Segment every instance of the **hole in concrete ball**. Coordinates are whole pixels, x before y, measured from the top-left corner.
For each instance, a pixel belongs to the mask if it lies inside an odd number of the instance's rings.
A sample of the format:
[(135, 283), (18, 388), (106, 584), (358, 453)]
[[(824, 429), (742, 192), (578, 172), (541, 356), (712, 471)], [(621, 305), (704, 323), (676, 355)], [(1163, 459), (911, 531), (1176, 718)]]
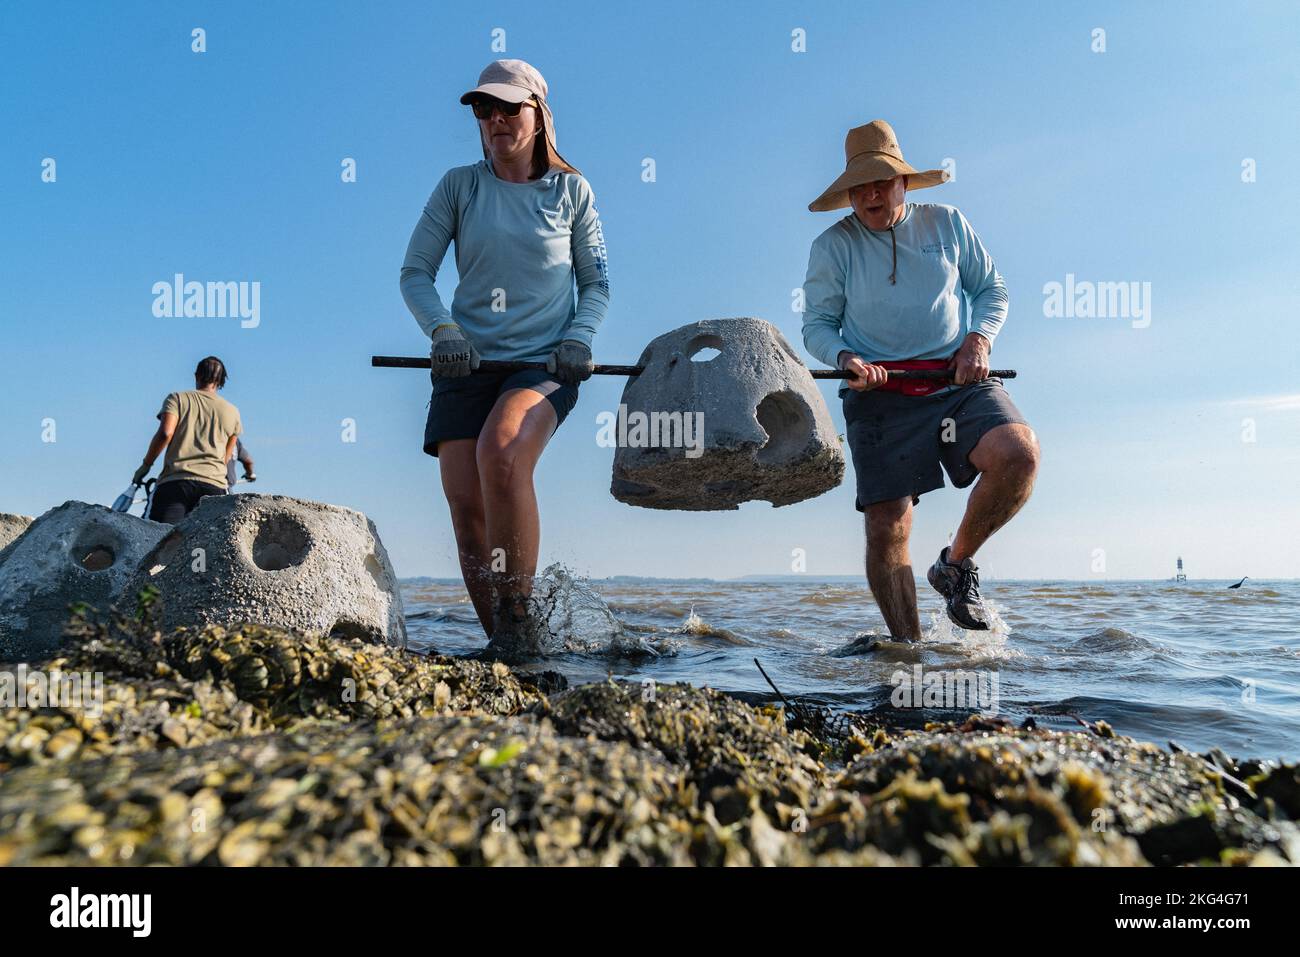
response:
[(181, 533), (173, 531), (166, 536), (154, 550), (154, 559), (147, 570), (150, 577), (156, 576), (165, 570), (178, 557), (183, 538)]
[(721, 352), (723, 341), (720, 336), (711, 334), (700, 334), (693, 338), (687, 348), (688, 359), (695, 362), (707, 362), (716, 358)]
[(339, 639), (359, 639), (382, 644), (383, 636), (376, 628), (366, 625), (358, 621), (344, 617), (337, 620), (330, 632), (329, 637)]
[(306, 559), (311, 544), (309, 535), (305, 527), (297, 520), (283, 515), (274, 515), (262, 521), (258, 529), (252, 545), (252, 558), (255, 565), (264, 571), (277, 571), (301, 564)]
[(768, 436), (768, 440), (756, 454), (756, 461), (765, 464), (776, 464), (784, 462), (800, 454), (807, 446), (814, 430), (811, 415), (804, 402), (792, 392), (784, 391), (769, 394), (759, 404), (756, 411), (756, 419)]
[(73, 562), (89, 572), (98, 572), (107, 570), (115, 564), (118, 551), (123, 550), (123, 543), (112, 527), (97, 521), (90, 521), (79, 529), (68, 551), (68, 558)]
[(79, 560), (79, 564), (88, 571), (95, 572), (106, 570), (112, 566), (116, 559), (113, 551), (108, 547), (100, 545), (91, 547)]

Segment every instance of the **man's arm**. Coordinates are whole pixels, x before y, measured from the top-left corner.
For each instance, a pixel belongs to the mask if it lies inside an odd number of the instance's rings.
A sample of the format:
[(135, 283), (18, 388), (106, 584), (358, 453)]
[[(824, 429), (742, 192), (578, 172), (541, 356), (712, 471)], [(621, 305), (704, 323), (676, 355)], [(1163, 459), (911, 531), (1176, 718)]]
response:
[(223, 458), (223, 464), (229, 464), (235, 458), (236, 452), (236, 447), (239, 440), (237, 434), (229, 436)]
[(955, 211), (953, 223), (957, 238), (959, 272), (963, 290), (970, 300), (970, 332), (980, 334), (991, 347), (1007, 316), (1009, 303), (1006, 285), (984, 245), (960, 211)]
[(839, 357), (841, 353), (853, 351), (841, 336), (845, 303), (845, 268), (828, 236), (824, 233), (812, 244), (805, 281), (803, 286), (804, 302), (802, 329), (804, 343), (809, 353), (829, 366), (840, 368)]
[(803, 337), (805, 346), (811, 354), (828, 365), (852, 372), (854, 377), (845, 381), (853, 391), (866, 391), (887, 382), (887, 372), (881, 367), (869, 364), (856, 354), (842, 337), (842, 326), (845, 303), (845, 266), (825, 234), (815, 241), (811, 250), (808, 269), (804, 285), (805, 308), (803, 316)]
[(970, 302), (970, 331), (949, 364), (955, 370), (954, 381), (960, 385), (980, 381), (988, 377), (991, 347), (1007, 316), (1009, 302), (1005, 282), (996, 268), (990, 255), (964, 216), (958, 211), (954, 211), (954, 228), (957, 240), (959, 273), (963, 290)]
[(160, 417), (160, 424), (150, 441), (146, 454), (140, 466), (133, 477), (133, 484), (141, 485), (151, 468), (158, 455), (167, 448), (174, 433), (179, 417), (173, 413), (162, 413)]
[(252, 479), (254, 476), (254, 462), (246, 447), (242, 445), (242, 442), (237, 442), (237, 449), (236, 451), (238, 459), (243, 466), (245, 478)]

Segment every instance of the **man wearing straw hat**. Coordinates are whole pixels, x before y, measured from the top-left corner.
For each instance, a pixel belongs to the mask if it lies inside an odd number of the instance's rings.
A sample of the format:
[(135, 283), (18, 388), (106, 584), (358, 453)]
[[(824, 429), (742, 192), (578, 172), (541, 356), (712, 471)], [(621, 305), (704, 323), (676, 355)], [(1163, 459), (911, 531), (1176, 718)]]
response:
[[(954, 538), (930, 568), (927, 580), (945, 599), (949, 619), (964, 629), (987, 630), (991, 618), (980, 594), (975, 553), (986, 540), (1013, 517), (1030, 497), (1038, 462), (1038, 441), (998, 378), (989, 378), (989, 353), (1008, 312), (1006, 287), (990, 256), (964, 216), (954, 206), (908, 203), (905, 192), (943, 184), (948, 174), (939, 170), (918, 171), (906, 163), (891, 126), (877, 119), (846, 135), (846, 171), (808, 207), (811, 211), (852, 210), (813, 241), (805, 284), (804, 342), (812, 356), (853, 374), (841, 389), (848, 441), (856, 472), (857, 508), (865, 513), (867, 578), (893, 639), (918, 640), (921, 635), (908, 543), (913, 509), (922, 494), (944, 487), (943, 471), (958, 489), (976, 483)], [(888, 380), (888, 369), (949, 369), (952, 381)]]

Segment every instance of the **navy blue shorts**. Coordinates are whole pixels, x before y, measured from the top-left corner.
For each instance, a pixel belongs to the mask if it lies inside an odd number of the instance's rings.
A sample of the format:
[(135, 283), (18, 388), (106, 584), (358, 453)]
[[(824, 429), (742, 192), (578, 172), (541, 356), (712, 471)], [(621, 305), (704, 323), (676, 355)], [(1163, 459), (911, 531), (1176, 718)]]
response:
[(856, 478), (857, 508), (910, 496), (915, 505), (923, 493), (944, 487), (944, 471), (956, 488), (966, 488), (979, 475), (969, 461), (969, 454), (987, 431), (1003, 424), (1027, 424), (998, 378), (991, 378), (951, 391), (924, 396), (909, 396), (893, 392), (846, 390), (842, 395), (848, 445), (852, 456)]
[(426, 422), (423, 450), (436, 458), (439, 442), (478, 437), (498, 398), (505, 392), (516, 389), (530, 389), (544, 396), (552, 405), (557, 417), (557, 429), (575, 405), (578, 397), (578, 386), (566, 386), (544, 370), (526, 370), (517, 372), (478, 372), (459, 378), (440, 379), (434, 384)]

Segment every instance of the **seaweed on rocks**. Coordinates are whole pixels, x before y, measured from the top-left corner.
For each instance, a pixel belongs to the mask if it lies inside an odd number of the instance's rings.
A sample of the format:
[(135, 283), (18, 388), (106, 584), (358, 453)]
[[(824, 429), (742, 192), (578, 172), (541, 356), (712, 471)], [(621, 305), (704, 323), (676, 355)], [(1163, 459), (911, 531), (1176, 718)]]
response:
[[(1083, 733), (972, 726), (940, 725), (896, 739), (892, 748), (861, 758), (837, 782), (842, 789), (875, 796), (901, 778), (935, 781), (949, 793), (964, 795), (971, 821), (990, 823), (1004, 816), (1023, 821), (1025, 852), (996, 863), (1123, 863), (1124, 856), (1156, 864), (1233, 863), (1228, 852), (1235, 849), (1249, 856), (1266, 850), (1300, 863), (1300, 832), (1290, 820), (1276, 825), (1265, 821), (1224, 790), (1222, 779), (1193, 758), (1113, 734), (1105, 738)], [(1112, 838), (1131, 839), (1137, 847), (1120, 847)], [(1040, 860), (1044, 849), (1051, 860)]]
[(623, 745), (594, 745), (557, 736), (539, 724), (499, 718), (452, 716), (346, 726), (318, 726), (206, 746), (192, 751), (110, 757), (102, 760), (24, 769), (24, 788), (0, 787), (0, 862), (18, 864), (353, 864), (688, 864), (689, 828), (676, 830), (675, 817), (690, 812), (677, 790), (674, 770), (660, 759)]
[(65, 707), (53, 702), (41, 708), (0, 710), (0, 769), (25, 764), (142, 750), (196, 746), (217, 740), (263, 733), (308, 719), (343, 721), (471, 711), (501, 715), (516, 714), (544, 699), (539, 690), (521, 681), (503, 665), (415, 654), (358, 639), (300, 636), (264, 626), (181, 628), (162, 636), (143, 624), (119, 618), (107, 623), (83, 617), (74, 620), (69, 630), (77, 643), (57, 657), (34, 667), (31, 672), (103, 675), (103, 701), (93, 708)]
[(671, 763), (686, 767), (688, 780), (697, 788), (701, 799), (711, 804), (720, 823), (731, 824), (746, 815), (754, 802), (781, 826), (789, 826), (794, 810), (809, 807), (816, 793), (828, 785), (827, 769), (814, 758), (820, 744), (804, 732), (786, 730), (782, 712), (772, 708), (757, 709), (717, 691), (682, 685), (643, 686), (611, 681), (603, 684), (581, 686), (554, 698), (548, 717), (561, 733), (607, 741), (621, 741), (658, 752)]
[(516, 674), (504, 665), (420, 655), (344, 637), (305, 637), (258, 626), (183, 628), (160, 635), (144, 616), (101, 623), (81, 615), (71, 626), (72, 646), (36, 669), (97, 672), (105, 677), (100, 708), (58, 703), (0, 711), (0, 864), (406, 865), (561, 864), (700, 865), (972, 865), (1294, 864), (1300, 861), (1297, 768), (1164, 751), (1103, 729), (1062, 733), (985, 717), (906, 730), (809, 706), (753, 706), (711, 689), (609, 682), (562, 690), (559, 676)]

